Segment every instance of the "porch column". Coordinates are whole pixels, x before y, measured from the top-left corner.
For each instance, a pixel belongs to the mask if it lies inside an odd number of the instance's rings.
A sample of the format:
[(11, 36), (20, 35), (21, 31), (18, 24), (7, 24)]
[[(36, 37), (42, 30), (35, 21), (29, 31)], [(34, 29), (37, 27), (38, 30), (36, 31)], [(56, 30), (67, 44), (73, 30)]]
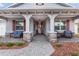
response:
[(50, 41), (56, 41), (56, 33), (54, 31), (54, 21), (55, 17), (59, 14), (56, 14), (52, 15), (48, 15), (50, 19), (50, 24), (49, 37)]
[(79, 34), (78, 30), (79, 20), (79, 19), (74, 19), (74, 32), (75, 34)]
[(30, 42), (31, 40), (31, 36), (30, 25), (30, 21), (31, 15), (23, 15), (26, 21), (25, 20), (26, 26), (26, 28), (24, 29), (26, 29), (24, 33), (24, 37), (23, 35), (24, 40)]

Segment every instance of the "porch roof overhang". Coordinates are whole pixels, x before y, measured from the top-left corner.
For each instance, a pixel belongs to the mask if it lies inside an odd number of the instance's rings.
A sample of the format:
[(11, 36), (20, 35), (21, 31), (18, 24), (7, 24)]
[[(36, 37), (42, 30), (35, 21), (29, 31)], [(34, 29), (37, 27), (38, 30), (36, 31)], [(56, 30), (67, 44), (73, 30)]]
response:
[(74, 14), (76, 15), (77, 13), (79, 16), (79, 8), (62, 8), (58, 9), (60, 8), (47, 9), (26, 9), (20, 8), (22, 9), (16, 8), (9, 8), (5, 9), (0, 9), (0, 14), (19, 14), (17, 15), (26, 14), (38, 14), (42, 13), (43, 14), (48, 14), (46, 13), (51, 14), (71, 14), (69, 15)]
[(29, 11), (64, 11), (62, 10), (67, 11), (77, 11), (75, 12), (79, 11), (79, 8), (48, 8), (50, 9), (46, 8), (36, 9), (32, 9), (20, 8), (3, 8), (5, 9), (0, 9), (0, 12), (6, 12), (10, 11), (8, 12), (16, 11), (14, 12), (18, 11), (19, 12), (24, 11), (28, 12)]
[(16, 15), (6, 14), (8, 15), (4, 14), (0, 14), (0, 18), (3, 19), (11, 19), (9, 20), (14, 19), (18, 19), (16, 18), (20, 19), (24, 17), (21, 15)]
[(51, 7), (49, 8), (4, 8), (0, 9), (1, 10), (11, 10), (15, 9), (20, 10), (26, 9), (27, 10), (32, 10), (30, 9), (34, 10), (41, 9), (43, 10), (48, 9), (53, 9), (51, 10), (55, 9), (62, 10), (60, 9), (72, 10), (72, 9), (75, 10), (79, 9), (79, 8), (72, 7), (74, 8), (68, 7), (63, 7), (59, 8), (61, 7), (54, 8), (56, 7), (52, 8)]
[[(26, 9), (22, 8), (18, 9), (20, 8), (8, 8), (6, 9), (0, 9), (0, 16), (6, 18), (22, 18), (23, 16), (21, 15), (26, 15), (30, 13), (28, 12), (34, 12), (31, 14), (40, 14), (38, 13), (45, 14), (60, 14), (56, 17), (74, 17), (78, 15), (79, 15), (79, 8), (57, 8), (43, 9), (28, 9), (24, 8)], [(24, 14), (20, 14), (20, 12), (24, 12)], [(47, 12), (49, 13), (44, 13)], [(14, 11), (14, 15), (13, 13)], [(41, 13), (41, 12), (42, 12), (43, 13)], [(57, 13), (55, 13), (55, 12), (56, 12)]]
[[(0, 14), (0, 18), (5, 19), (24, 19), (23, 15), (19, 14)], [(73, 17), (74, 18), (78, 15), (79, 15), (79, 14), (59, 14), (59, 15), (55, 17), (62, 18), (60, 17), (64, 18), (62, 17), (68, 17), (66, 18), (70, 17)], [(33, 14), (36, 15), (38, 14)], [(46, 15), (48, 15), (47, 13)], [(40, 14), (40, 16), (41, 16), (41, 15)], [(45, 15), (44, 14), (44, 16), (45, 16)]]

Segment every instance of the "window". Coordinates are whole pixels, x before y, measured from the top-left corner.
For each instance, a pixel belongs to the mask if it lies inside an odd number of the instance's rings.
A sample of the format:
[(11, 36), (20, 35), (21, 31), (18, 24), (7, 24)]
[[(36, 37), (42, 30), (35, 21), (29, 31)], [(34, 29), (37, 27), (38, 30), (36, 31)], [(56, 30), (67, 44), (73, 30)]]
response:
[(17, 19), (16, 24), (15, 28), (16, 26), (16, 31), (23, 31), (24, 27), (24, 21), (20, 20), (18, 20)]
[(61, 22), (56, 21), (55, 24), (55, 30), (60, 30), (60, 24), (59, 23)]
[(66, 28), (66, 24), (65, 26), (66, 22), (67, 21), (63, 21), (59, 20), (54, 22), (56, 23), (53, 25), (55, 25), (55, 29), (54, 30), (56, 31), (61, 30), (65, 30)]

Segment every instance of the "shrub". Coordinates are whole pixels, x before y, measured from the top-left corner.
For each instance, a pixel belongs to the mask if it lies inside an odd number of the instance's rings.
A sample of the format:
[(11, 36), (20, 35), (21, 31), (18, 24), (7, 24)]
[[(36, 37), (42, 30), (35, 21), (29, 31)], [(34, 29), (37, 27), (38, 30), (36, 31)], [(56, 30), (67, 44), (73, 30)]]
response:
[(15, 44), (18, 46), (22, 46), (26, 43), (24, 42), (16, 42)]
[(1, 46), (5, 43), (2, 42), (0, 42), (0, 46)]
[(73, 52), (75, 53), (71, 53), (71, 56), (79, 56), (79, 52)]
[(56, 47), (60, 48), (62, 45), (61, 43), (56, 43)]
[(3, 37), (1, 36), (0, 36), (1, 39)]
[(9, 42), (5, 44), (9, 47), (11, 47), (15, 44), (13, 42)]

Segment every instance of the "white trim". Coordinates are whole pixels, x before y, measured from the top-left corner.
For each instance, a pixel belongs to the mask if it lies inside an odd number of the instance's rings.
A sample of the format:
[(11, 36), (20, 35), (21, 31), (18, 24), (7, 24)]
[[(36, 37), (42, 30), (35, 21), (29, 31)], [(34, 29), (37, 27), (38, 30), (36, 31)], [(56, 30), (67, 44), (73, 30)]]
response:
[(14, 3), (12, 4), (5, 8), (8, 8), (18, 3)]
[(73, 8), (75, 7), (71, 5), (72, 4), (66, 3), (65, 4), (69, 5)]

